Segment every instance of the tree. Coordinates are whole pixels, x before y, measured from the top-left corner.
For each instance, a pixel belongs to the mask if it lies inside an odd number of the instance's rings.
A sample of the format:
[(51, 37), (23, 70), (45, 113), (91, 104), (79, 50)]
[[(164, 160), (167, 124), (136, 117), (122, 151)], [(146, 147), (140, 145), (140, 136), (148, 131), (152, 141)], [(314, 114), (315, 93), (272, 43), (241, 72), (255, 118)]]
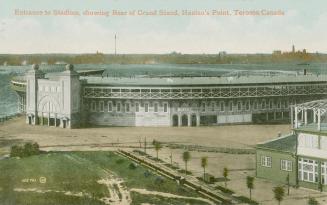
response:
[(184, 151), (186, 152), (183, 152), (183, 157), (182, 155), (183, 158), (184, 163), (185, 161), (185, 174), (187, 174), (187, 164), (191, 157), (190, 153), (188, 151)]
[(225, 166), (223, 170), (223, 175), (225, 183), (225, 189), (227, 186), (227, 182), (228, 172), (229, 172), (227, 168)]
[(203, 169), (203, 179), (205, 182), (205, 170), (208, 165), (208, 157), (204, 156), (206, 157), (202, 157), (201, 160), (201, 166)]
[(308, 204), (309, 205), (319, 205), (318, 201), (314, 198), (313, 197), (309, 197)]
[(250, 199), (252, 199), (252, 189), (254, 189), (254, 177), (248, 176), (247, 176), (246, 180), (247, 188), (249, 189)]
[(158, 161), (158, 153), (159, 151), (162, 147), (161, 143), (159, 141), (155, 141), (153, 142), (154, 146), (155, 150), (156, 150), (156, 155)]
[(273, 189), (274, 194), (274, 198), (277, 200), (279, 205), (280, 205), (280, 204), (283, 199), (285, 194), (284, 192), (284, 188), (280, 186), (276, 187)]

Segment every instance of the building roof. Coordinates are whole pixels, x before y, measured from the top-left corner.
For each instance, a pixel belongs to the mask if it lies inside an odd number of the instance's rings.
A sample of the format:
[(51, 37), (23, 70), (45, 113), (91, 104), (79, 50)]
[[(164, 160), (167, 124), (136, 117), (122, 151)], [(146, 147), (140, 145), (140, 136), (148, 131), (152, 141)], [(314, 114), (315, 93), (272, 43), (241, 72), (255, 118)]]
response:
[(275, 76), (250, 76), (228, 77), (161, 77), (128, 77), (96, 77), (90, 76), (81, 78), (86, 80), (88, 84), (111, 85), (115, 85), (119, 86), (123, 85), (128, 86), (179, 86), (192, 85), (196, 86), (205, 85), (231, 85), (254, 84), (252, 85), (261, 84), (283, 84), (300, 83), (323, 82), (327, 82), (327, 75), (302, 75), (294, 76), (279, 75)]
[(327, 107), (327, 99), (324, 99), (320, 100), (312, 101), (296, 105), (296, 106), (300, 108), (311, 109), (326, 109)]
[(259, 148), (267, 149), (284, 152), (295, 153), (296, 151), (296, 135), (291, 133), (291, 134), (286, 135), (278, 138), (258, 144), (257, 145), (256, 147)]

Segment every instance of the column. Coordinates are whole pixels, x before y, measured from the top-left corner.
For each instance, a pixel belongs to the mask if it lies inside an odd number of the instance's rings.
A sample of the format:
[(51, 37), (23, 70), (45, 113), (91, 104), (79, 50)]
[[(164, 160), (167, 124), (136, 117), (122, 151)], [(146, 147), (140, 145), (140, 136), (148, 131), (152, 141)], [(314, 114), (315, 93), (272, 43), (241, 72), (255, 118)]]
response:
[(182, 116), (180, 115), (178, 115), (178, 125), (179, 127), (182, 126)]
[(318, 119), (317, 128), (320, 132), (321, 128), (321, 123), (320, 125), (321, 122), (321, 118), (320, 120), (321, 116), (321, 111), (322, 110), (318, 109)]
[(50, 113), (48, 113), (48, 126), (50, 126)]
[(307, 125), (307, 109), (305, 109), (304, 114), (304, 124)]
[(188, 114), (188, 127), (191, 127), (191, 116), (192, 115)]
[(290, 115), (291, 121), (291, 127), (294, 128), (294, 115), (293, 106), (291, 106), (291, 112), (290, 113), (291, 117)]
[(302, 109), (301, 112), (301, 121), (304, 122), (304, 109)]
[(55, 114), (55, 127), (57, 127), (57, 114)]
[(266, 112), (266, 121), (270, 120), (269, 119), (269, 114), (270, 113)]
[(196, 116), (196, 125), (199, 126), (200, 126), (200, 115), (198, 113)]
[(285, 113), (281, 112), (281, 117), (282, 121), (284, 118), (284, 114)]
[(315, 109), (313, 109), (313, 123), (316, 123), (317, 114)]
[(274, 120), (276, 120), (276, 112), (274, 112)]
[(295, 109), (294, 113), (295, 112), (294, 118), (295, 116), (295, 120), (294, 125), (295, 123), (294, 128), (298, 128), (298, 107), (293, 108)]

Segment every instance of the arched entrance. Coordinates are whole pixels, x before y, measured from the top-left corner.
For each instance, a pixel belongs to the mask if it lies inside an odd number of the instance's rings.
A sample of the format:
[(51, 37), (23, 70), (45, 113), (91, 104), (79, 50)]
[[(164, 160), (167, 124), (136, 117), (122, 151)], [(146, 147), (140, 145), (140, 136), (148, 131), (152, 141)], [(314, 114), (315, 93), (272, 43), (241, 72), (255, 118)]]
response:
[(178, 116), (177, 115), (173, 115), (172, 122), (173, 120), (173, 125), (174, 127), (178, 126)]
[(194, 113), (191, 117), (191, 126), (197, 126), (197, 123), (196, 116)]
[(188, 116), (187, 115), (183, 115), (182, 118), (182, 126), (188, 126)]

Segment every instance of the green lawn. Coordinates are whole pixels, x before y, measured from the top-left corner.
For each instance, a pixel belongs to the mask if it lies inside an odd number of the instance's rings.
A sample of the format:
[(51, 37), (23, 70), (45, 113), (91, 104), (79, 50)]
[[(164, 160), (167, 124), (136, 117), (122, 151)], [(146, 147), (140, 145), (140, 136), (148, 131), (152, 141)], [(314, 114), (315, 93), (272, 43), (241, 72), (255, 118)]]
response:
[[(24, 204), (31, 204), (35, 205), (48, 204), (96, 204), (104, 204), (99, 199), (103, 197), (108, 197), (110, 194), (106, 186), (97, 183), (98, 180), (106, 178), (110, 175), (124, 179), (126, 188), (143, 188), (151, 191), (168, 192), (174, 194), (186, 196), (200, 196), (194, 192), (178, 185), (172, 180), (160, 177), (141, 166), (134, 168), (130, 168), (131, 161), (127, 159), (110, 152), (102, 152), (66, 152), (48, 153), (21, 159), (11, 158), (0, 161), (0, 201), (6, 204), (13, 204), (17, 205)], [(141, 194), (131, 193), (133, 204), (138, 204), (147, 202), (165, 204), (192, 204), (193, 200), (171, 199), (162, 197), (142, 195)], [(77, 193), (81, 192), (86, 196), (70, 196), (63, 194), (68, 191), (72, 193)], [(18, 192), (13, 190), (18, 188), (30, 191), (28, 192)], [(40, 177), (46, 177), (46, 183), (40, 183)], [(30, 189), (36, 189), (40, 191), (46, 191), (46, 193), (38, 193)], [(206, 203), (194, 200), (194, 204), (206, 204)]]

